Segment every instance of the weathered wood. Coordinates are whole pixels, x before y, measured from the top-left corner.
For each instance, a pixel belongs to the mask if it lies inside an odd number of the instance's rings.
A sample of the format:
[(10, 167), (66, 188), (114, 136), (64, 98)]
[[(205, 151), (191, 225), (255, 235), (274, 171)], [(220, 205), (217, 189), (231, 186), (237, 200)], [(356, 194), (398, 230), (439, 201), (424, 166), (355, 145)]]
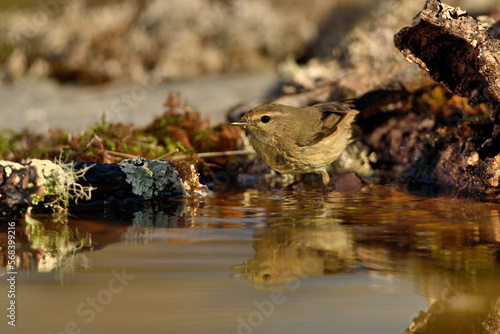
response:
[(92, 201), (122, 201), (128, 198), (138, 198), (139, 196), (132, 193), (132, 186), (126, 182), (126, 175), (120, 168), (118, 164), (95, 163), (81, 162), (77, 162), (75, 165), (75, 169), (81, 169), (89, 166), (93, 166), (86, 172), (84, 177), (78, 180), (79, 183), (84, 186), (90, 186), (93, 188), (92, 193)]
[(206, 187), (199, 183), (198, 174), (192, 165), (186, 162), (178, 161), (165, 161), (136, 158), (124, 161), (118, 164), (113, 164), (78, 162), (74, 165), (77, 170), (92, 166), (85, 174), (84, 177), (78, 179), (79, 185), (93, 187), (91, 201), (123, 201), (129, 199), (145, 199), (167, 197), (181, 197), (190, 196), (196, 193), (200, 194), (207, 191)]
[(395, 45), (410, 62), (414, 62), (431, 75), (433, 79), (443, 83), (453, 92), (477, 102), (500, 102), (500, 40), (495, 39), (488, 31), (472, 17), (458, 7), (454, 8), (435, 0), (427, 0), (423, 9), (414, 19), (411, 27), (406, 27), (402, 29), (395, 35), (394, 40)]
[(122, 202), (128, 199), (147, 199), (167, 197), (189, 197), (195, 195), (202, 195), (208, 193), (207, 188), (200, 184), (198, 174), (192, 164), (179, 161), (174, 162), (154, 160), (152, 161), (138, 158), (124, 161), (118, 164), (92, 163), (84, 162), (56, 163), (46, 160), (34, 160), (26, 164), (20, 164), (8, 161), (0, 161), (0, 212), (2, 216), (10, 217), (24, 214), (28, 208), (38, 204), (54, 203), (63, 206), (73, 203), (90, 202)]
[(43, 187), (40, 183), (35, 166), (24, 166), (12, 163), (10, 165), (0, 163), (0, 215), (11, 217), (25, 214), (27, 208), (32, 205), (32, 196), (39, 194), (43, 191)]

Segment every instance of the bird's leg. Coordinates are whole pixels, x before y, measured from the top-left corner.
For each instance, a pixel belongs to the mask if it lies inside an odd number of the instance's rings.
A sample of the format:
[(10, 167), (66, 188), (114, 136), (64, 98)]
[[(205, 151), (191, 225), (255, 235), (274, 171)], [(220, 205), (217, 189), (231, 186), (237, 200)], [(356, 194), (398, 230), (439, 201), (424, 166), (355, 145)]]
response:
[(329, 174), (325, 171), (321, 171), (320, 173), (322, 177), (323, 185), (323, 192), (326, 193), (328, 189), (329, 181), (330, 183), (330, 178)]
[(305, 177), (304, 174), (298, 174), (295, 179), (296, 180), (284, 188), (287, 190), (292, 190), (294, 186), (304, 181)]

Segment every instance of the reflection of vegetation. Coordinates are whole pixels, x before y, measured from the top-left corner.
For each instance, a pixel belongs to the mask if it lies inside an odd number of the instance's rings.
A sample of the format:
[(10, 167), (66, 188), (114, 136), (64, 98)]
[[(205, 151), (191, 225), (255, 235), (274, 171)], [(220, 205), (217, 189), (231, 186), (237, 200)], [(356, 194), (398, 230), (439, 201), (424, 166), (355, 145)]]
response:
[(186, 227), (194, 224), (193, 219), (197, 214), (197, 212), (199, 201), (194, 200), (192, 201), (178, 201), (174, 202), (167, 208), (146, 207), (139, 211), (133, 212), (132, 227), (139, 229), (153, 227)]
[(141, 203), (140, 210), (134, 211), (131, 218), (132, 224), (122, 236), (122, 240), (132, 244), (143, 244), (151, 241), (144, 237), (151, 233), (158, 228), (166, 228), (189, 227), (195, 225), (195, 218), (197, 215), (200, 201), (194, 198), (189, 199), (175, 200), (167, 200), (149, 201)]
[(57, 278), (62, 282), (65, 274), (72, 273), (77, 265), (81, 265), (86, 266), (87, 261), (82, 251), (88, 249), (92, 249), (92, 241), (90, 233), (81, 234), (76, 230), (71, 230), (67, 224), (67, 213), (63, 210), (53, 214), (50, 216), (54, 229), (47, 229), (45, 225), (28, 214), (25, 218), (27, 224), (26, 229), (26, 233), (31, 244), (31, 248), (39, 254), (35, 260), (36, 269), (40, 272), (48, 272), (55, 270)]

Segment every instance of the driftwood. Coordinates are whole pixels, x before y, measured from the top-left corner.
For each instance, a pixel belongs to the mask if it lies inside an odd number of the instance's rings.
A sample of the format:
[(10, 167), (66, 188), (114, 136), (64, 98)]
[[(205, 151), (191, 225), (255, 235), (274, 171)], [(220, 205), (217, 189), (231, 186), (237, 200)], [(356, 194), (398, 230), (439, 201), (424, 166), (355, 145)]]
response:
[(411, 27), (404, 28), (396, 34), (394, 39), (395, 45), (409, 61), (413, 61), (430, 74), (434, 80), (444, 83), (453, 92), (477, 102), (500, 102), (500, 41), (492, 36), (485, 27), (458, 7), (454, 8), (435, 0), (427, 0), (423, 9), (414, 19)]

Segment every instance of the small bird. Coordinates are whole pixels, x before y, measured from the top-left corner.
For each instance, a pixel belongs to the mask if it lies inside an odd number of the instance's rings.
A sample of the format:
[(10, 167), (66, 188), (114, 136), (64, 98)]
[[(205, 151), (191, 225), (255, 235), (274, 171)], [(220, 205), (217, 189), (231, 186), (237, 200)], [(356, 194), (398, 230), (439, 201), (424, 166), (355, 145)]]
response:
[(337, 159), (351, 141), (352, 129), (352, 123), (359, 112), (350, 104), (341, 102), (328, 102), (302, 108), (287, 106), (279, 104), (265, 104), (254, 108), (242, 116), (240, 121), (230, 123), (230, 125), (241, 126), (248, 130), (250, 141), (257, 153), (271, 168), (280, 173), (297, 175), (296, 180), (290, 187), (304, 180), (304, 174), (309, 173), (321, 174), (325, 192), (330, 180), (327, 168), (331, 163)]

